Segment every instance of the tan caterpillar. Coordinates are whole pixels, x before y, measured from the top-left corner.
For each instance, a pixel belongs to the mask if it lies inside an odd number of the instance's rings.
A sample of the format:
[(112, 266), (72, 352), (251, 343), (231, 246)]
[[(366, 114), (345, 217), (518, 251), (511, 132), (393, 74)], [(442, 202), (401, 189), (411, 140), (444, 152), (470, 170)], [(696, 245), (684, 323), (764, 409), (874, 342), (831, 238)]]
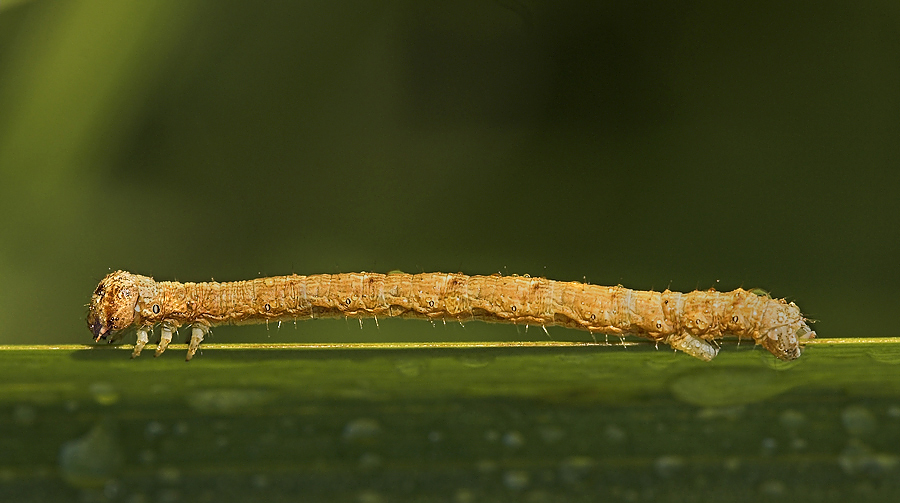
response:
[(603, 334), (631, 334), (665, 344), (708, 362), (719, 352), (715, 340), (729, 334), (751, 338), (780, 359), (788, 361), (800, 356), (800, 341), (816, 336), (795, 304), (740, 289), (731, 292), (695, 291), (691, 293), (642, 291), (524, 276), (472, 276), (443, 273), (354, 273), (268, 277), (245, 281), (192, 283), (158, 282), (149, 277), (118, 271), (105, 277), (93, 293), (86, 322), (96, 341), (118, 339), (125, 328), (137, 326), (137, 341), (131, 358), (137, 357), (148, 342), (155, 325), (161, 325), (161, 338), (155, 356), (164, 352), (178, 326), (191, 325), (191, 338), (186, 360), (192, 359), (211, 325), (244, 324), (326, 317), (396, 317), (466, 321), (470, 320), (548, 326), (563, 326)]

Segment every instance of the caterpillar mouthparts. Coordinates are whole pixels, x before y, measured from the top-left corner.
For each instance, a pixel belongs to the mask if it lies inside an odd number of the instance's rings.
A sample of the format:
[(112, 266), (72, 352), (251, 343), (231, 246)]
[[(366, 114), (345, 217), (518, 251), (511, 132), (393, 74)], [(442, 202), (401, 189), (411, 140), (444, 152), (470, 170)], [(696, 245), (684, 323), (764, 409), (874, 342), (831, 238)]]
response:
[(303, 276), (293, 275), (223, 283), (214, 282), (198, 283), (158, 282), (149, 277), (117, 270), (104, 278), (93, 293), (86, 321), (95, 341), (115, 342), (129, 326), (137, 327), (137, 340), (131, 358), (138, 357), (157, 324), (162, 328), (156, 357), (163, 353), (179, 327), (190, 324), (191, 334), (186, 360), (192, 359), (211, 326), (226, 324), (247, 324), (321, 317), (393, 317), (493, 322), (566, 327), (613, 335), (630, 334), (663, 343), (708, 362), (719, 353), (715, 340), (727, 334), (750, 338), (781, 360), (791, 361), (801, 355), (800, 343), (816, 336), (795, 304), (738, 288), (732, 292), (696, 291), (688, 293), (644, 291), (520, 276), (469, 276), (459, 273), (351, 273)]

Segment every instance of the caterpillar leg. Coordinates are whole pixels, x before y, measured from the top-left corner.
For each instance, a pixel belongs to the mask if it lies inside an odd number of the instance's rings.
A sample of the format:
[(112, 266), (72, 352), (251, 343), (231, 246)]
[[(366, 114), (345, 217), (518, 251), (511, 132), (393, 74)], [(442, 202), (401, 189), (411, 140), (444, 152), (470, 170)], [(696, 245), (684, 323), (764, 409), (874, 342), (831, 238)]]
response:
[(676, 350), (680, 350), (690, 355), (705, 361), (710, 361), (718, 354), (718, 349), (708, 342), (688, 333), (683, 333), (670, 336), (666, 342)]
[(131, 358), (135, 358), (140, 355), (141, 352), (145, 346), (149, 341), (149, 333), (152, 332), (152, 326), (145, 326), (137, 329), (137, 336), (135, 346)]
[(157, 357), (161, 355), (165, 351), (167, 347), (172, 341), (173, 333), (177, 327), (171, 323), (167, 322), (163, 322), (161, 329), (161, 333), (160, 342), (156, 350), (155, 355)]
[(192, 333), (186, 358), (186, 361), (190, 361), (194, 356), (205, 336), (209, 332), (209, 328), (206, 324), (198, 323), (192, 326)]

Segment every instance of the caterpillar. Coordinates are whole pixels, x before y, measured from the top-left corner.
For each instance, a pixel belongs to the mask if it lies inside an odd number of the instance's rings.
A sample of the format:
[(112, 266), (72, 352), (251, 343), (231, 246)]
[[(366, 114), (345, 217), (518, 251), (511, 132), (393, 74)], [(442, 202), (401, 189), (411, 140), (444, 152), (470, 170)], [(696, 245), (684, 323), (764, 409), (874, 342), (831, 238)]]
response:
[(158, 324), (162, 329), (155, 356), (162, 355), (179, 326), (190, 325), (191, 333), (186, 360), (192, 359), (211, 326), (226, 324), (248, 324), (324, 317), (397, 317), (435, 320), (480, 321), (574, 328), (607, 335), (631, 334), (663, 344), (709, 362), (719, 353), (716, 340), (727, 334), (750, 338), (781, 360), (791, 361), (801, 356), (800, 342), (816, 337), (795, 303), (740, 289), (729, 292), (695, 291), (689, 293), (644, 291), (515, 275), (470, 276), (459, 273), (354, 273), (266, 277), (246, 281), (189, 283), (155, 281), (149, 277), (118, 270), (106, 276), (95, 289), (88, 307), (87, 324), (95, 340), (117, 341), (127, 327), (136, 326), (137, 338), (131, 358), (138, 357)]

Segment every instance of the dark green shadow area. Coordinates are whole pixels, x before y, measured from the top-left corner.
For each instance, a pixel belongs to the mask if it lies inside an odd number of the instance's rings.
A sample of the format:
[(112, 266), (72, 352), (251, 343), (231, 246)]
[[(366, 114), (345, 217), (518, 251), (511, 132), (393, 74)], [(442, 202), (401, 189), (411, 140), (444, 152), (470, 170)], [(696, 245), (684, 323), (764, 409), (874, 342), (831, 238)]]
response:
[(726, 344), (715, 362), (706, 363), (643, 343), (629, 346), (518, 347), (394, 349), (206, 349), (193, 362), (184, 362), (182, 345), (155, 359), (150, 352), (132, 361), (128, 349), (103, 346), (86, 349), (5, 349), (0, 352), (0, 453), (0, 492), (16, 501), (295, 501), (299, 498), (318, 501), (749, 501), (790, 499), (795, 501), (892, 500), (900, 491), (900, 343), (813, 345), (797, 362), (782, 364), (749, 345)]

